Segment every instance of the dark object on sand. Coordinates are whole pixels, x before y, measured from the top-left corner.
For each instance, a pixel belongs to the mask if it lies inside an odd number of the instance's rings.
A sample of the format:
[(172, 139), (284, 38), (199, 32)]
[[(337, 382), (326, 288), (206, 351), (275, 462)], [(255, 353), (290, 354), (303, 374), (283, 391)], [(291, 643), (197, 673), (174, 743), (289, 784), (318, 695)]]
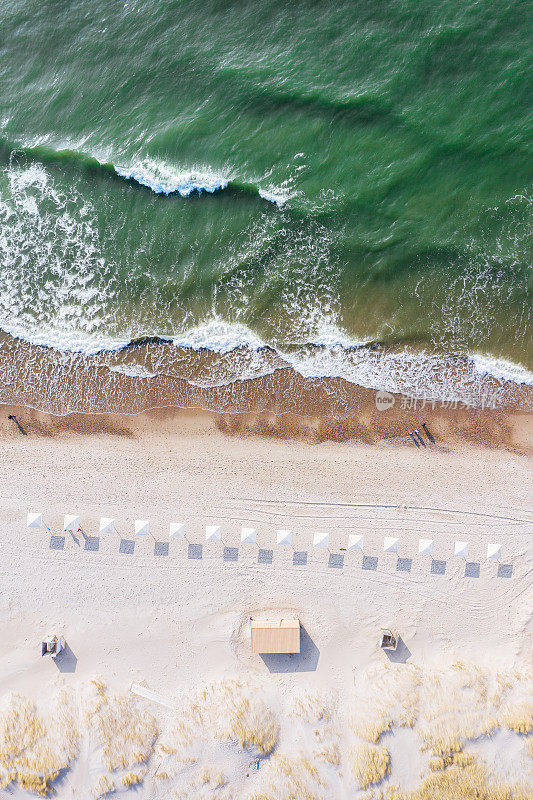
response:
[(420, 445), (416, 437), (413, 432), (409, 432), (409, 435), (412, 439), (414, 443), (417, 448), (420, 448)]
[(429, 431), (425, 423), (422, 423), (422, 427), (429, 441), (433, 444), (435, 444), (435, 440), (433, 436)]
[(11, 414), (9, 416), (8, 414), (8, 419), (13, 420), (17, 426), (19, 430), (23, 435), (27, 435), (27, 433), (22, 426), (18, 420), (15, 415)]
[(426, 447), (426, 445), (422, 437), (419, 433), (417, 429), (415, 429), (414, 432), (414, 434), (418, 439), (420, 443), (423, 447)]

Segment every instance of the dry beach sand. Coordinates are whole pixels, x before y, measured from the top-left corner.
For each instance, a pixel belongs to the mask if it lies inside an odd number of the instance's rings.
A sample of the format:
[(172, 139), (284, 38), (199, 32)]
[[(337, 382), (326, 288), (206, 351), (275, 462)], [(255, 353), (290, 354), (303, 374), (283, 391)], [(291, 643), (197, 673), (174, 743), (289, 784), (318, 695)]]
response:
[[(60, 798), (106, 796), (242, 800), (365, 798), (532, 798), (533, 727), (531, 537), (533, 520), (530, 448), (532, 420), (525, 413), (499, 423), (507, 441), (489, 441), (495, 417), (477, 418), (477, 435), (443, 436), (436, 446), (417, 449), (401, 433), (373, 445), (332, 434), (318, 421), (268, 415), (219, 416), (205, 412), (161, 411), (132, 416), (57, 417), (5, 406), (0, 410), (1, 525), (0, 779), (11, 797), (27, 796), (24, 787), (44, 792), (53, 787)], [(298, 615), (303, 625), (301, 656), (262, 657), (249, 653), (249, 617), (266, 613)], [(69, 648), (58, 662), (40, 657), (40, 639), (48, 633), (63, 633)], [(403, 639), (392, 659), (377, 648), (380, 627), (394, 627)], [(61, 533), (63, 513), (79, 513), (83, 532), (76, 536)], [(25, 528), (28, 510), (39, 511), (53, 533)], [(135, 518), (150, 518), (152, 536), (137, 538), (130, 553)], [(186, 522), (187, 541), (167, 541), (170, 521)], [(99, 516), (116, 517), (117, 533), (97, 538)], [(135, 697), (128, 690), (133, 681), (158, 694), (160, 703)], [(365, 534), (364, 554), (344, 551), (350, 533)], [(330, 532), (330, 552), (311, 548), (314, 531)], [(293, 549), (275, 546), (277, 528), (293, 529)], [(205, 525), (221, 524), (223, 542), (205, 544)], [(240, 545), (241, 525), (257, 528), (258, 545)], [(418, 538), (435, 539), (434, 559), (418, 555)], [(502, 543), (502, 562), (486, 561), (487, 543)], [(469, 541), (468, 561), (452, 556), (455, 539)], [(399, 536), (399, 553), (383, 553), (383, 536)], [(293, 564), (294, 551), (307, 553), (307, 564)], [(7, 416), (14, 413), (26, 432), (24, 436)], [(258, 772), (248, 766), (255, 755), (261, 759)], [(426, 411), (430, 427), (438, 420)]]

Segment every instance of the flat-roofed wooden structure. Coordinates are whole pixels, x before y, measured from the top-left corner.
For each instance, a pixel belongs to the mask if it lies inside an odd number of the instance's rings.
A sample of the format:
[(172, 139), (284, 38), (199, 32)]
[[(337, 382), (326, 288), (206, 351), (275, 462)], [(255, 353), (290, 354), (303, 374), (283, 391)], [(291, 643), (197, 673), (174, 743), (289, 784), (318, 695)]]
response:
[(300, 653), (300, 623), (299, 619), (282, 619), (256, 620), (252, 619), (251, 624), (251, 644), (252, 652), (264, 654)]

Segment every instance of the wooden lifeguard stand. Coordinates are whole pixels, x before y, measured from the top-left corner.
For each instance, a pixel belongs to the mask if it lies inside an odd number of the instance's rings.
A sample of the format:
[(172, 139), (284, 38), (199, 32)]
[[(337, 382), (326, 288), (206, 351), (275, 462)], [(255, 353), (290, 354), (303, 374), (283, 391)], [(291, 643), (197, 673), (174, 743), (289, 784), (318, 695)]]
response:
[(397, 648), (398, 638), (390, 629), (386, 629), (382, 628), (381, 630), (380, 645), (381, 649), (394, 651)]
[(54, 658), (65, 648), (65, 640), (63, 636), (52, 635), (54, 636), (49, 636), (44, 639), (41, 644), (41, 656), (49, 655)]

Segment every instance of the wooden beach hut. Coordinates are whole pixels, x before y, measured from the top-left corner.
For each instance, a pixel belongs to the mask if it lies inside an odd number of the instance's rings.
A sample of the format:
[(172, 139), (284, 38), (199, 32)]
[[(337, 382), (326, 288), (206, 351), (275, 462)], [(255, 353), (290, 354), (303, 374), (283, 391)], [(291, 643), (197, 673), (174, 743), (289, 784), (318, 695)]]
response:
[(253, 653), (267, 654), (300, 653), (300, 619), (257, 620), (251, 619), (251, 648)]

